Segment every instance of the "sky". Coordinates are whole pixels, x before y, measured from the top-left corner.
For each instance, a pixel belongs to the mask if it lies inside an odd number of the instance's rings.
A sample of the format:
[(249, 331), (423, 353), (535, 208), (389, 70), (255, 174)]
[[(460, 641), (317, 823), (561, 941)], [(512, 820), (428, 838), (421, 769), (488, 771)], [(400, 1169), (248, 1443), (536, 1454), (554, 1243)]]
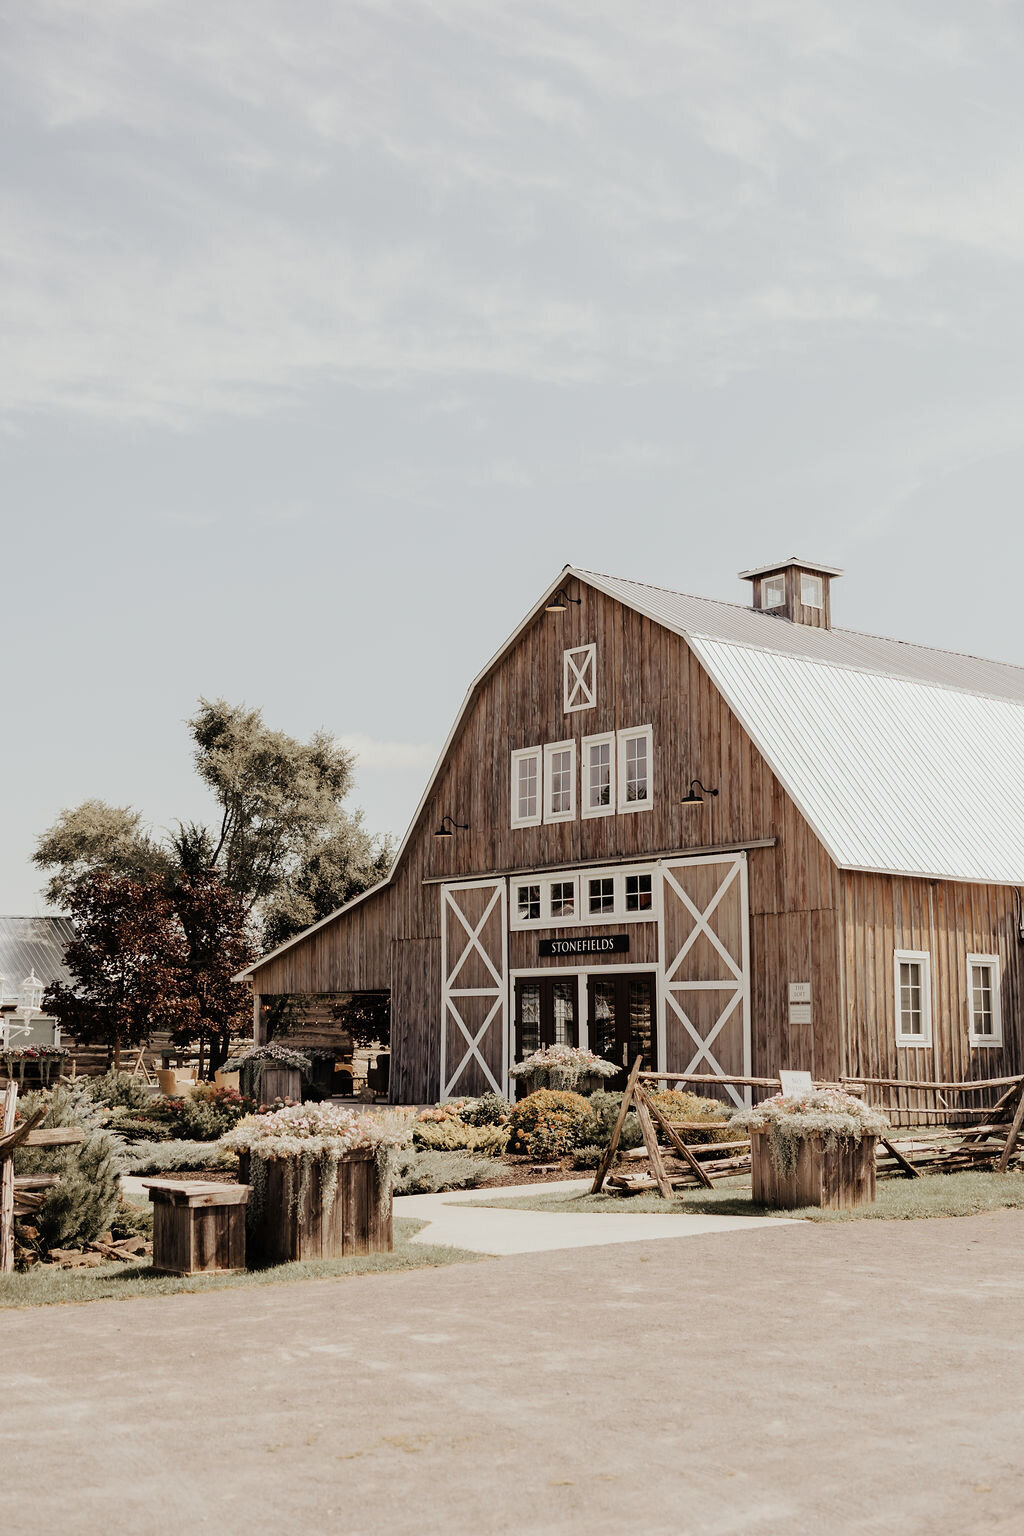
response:
[(1024, 477), (1024, 11), (1010, 3), (621, 0), (218, 0), (38, 0), (5, 8), (0, 56), (0, 645), (0, 913), (45, 912), (31, 849), (60, 811), (92, 796), (136, 807), (157, 830), (213, 812), (192, 770), (186, 722), (200, 694), (261, 707), (269, 724), (303, 737), (323, 726), (360, 751), (355, 795), (373, 830), (403, 832), (468, 684), (566, 562), (737, 602), (749, 600), (736, 572), (793, 553), (845, 568), (832, 593), (835, 623), (1022, 663), (1020, 486)]

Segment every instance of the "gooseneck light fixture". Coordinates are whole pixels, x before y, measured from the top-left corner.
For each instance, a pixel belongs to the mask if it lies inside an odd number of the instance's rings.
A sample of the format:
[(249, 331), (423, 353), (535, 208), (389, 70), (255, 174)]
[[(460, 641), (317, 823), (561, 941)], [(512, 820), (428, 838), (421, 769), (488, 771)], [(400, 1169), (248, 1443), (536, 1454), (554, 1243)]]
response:
[(709, 844), (713, 842), (713, 799), (719, 795), (719, 788), (706, 788), (699, 779), (691, 779), (688, 794), (680, 801), (683, 806), (690, 807), (707, 804), (708, 810), (708, 840)]
[(460, 824), (455, 822), (451, 816), (445, 815), (442, 820), (440, 825), (434, 834), (436, 838), (452, 838), (456, 830), (468, 830), (468, 824)]
[(551, 613), (561, 613), (566, 612), (570, 602), (580, 605), (582, 600), (578, 597), (570, 597), (564, 589), (560, 587), (552, 596), (545, 605), (545, 611)]

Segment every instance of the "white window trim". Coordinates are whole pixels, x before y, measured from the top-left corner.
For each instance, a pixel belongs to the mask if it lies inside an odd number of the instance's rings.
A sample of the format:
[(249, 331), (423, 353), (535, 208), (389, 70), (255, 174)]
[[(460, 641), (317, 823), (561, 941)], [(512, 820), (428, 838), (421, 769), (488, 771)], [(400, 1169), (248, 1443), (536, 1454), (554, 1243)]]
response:
[[(597, 697), (596, 674), (596, 642), (585, 646), (568, 649), (563, 653), (563, 709), (565, 713), (573, 713), (596, 707)], [(578, 690), (581, 702), (570, 703), (570, 698)]]
[[(773, 611), (780, 607), (784, 607), (786, 602), (785, 585), (785, 576), (761, 578), (761, 606), (764, 611)], [(778, 601), (768, 602), (767, 597), (768, 586), (776, 583), (781, 583), (781, 595)]]
[[(894, 955), (894, 989), (896, 1032), (896, 1043), (898, 1047), (917, 1048), (930, 1047), (932, 1043), (932, 1013), (930, 951), (895, 950)], [(902, 1033), (901, 1024), (902, 1013), (901, 1006), (900, 968), (902, 962), (918, 962), (922, 969), (922, 1019), (923, 1029), (921, 1034), (906, 1035)]]
[[(654, 922), (661, 918), (662, 884), (659, 865), (646, 864), (553, 870), (509, 877), (509, 926), (512, 931), (591, 927)], [(625, 902), (625, 876), (635, 874), (652, 876), (652, 907), (645, 910), (627, 912)], [(598, 878), (612, 879), (614, 883), (614, 903), (612, 911), (590, 915), (589, 909), (589, 880)], [(551, 917), (551, 887), (553, 883), (575, 881), (575, 917)], [(536, 919), (523, 919), (518, 916), (518, 887), (529, 885), (541, 885), (541, 916)]]
[[(811, 573), (800, 572), (800, 600), (802, 605), (820, 610), (824, 607), (824, 579)], [(816, 601), (809, 599), (805, 594), (805, 586), (808, 582), (812, 583), (817, 582), (818, 596)]]
[[(543, 751), (543, 819), (545, 824), (567, 822), (576, 820), (576, 783), (577, 777), (576, 744), (573, 739), (560, 742), (545, 744)], [(556, 813), (551, 810), (552, 790), (552, 764), (555, 753), (569, 750), (571, 754), (570, 800), (571, 805), (569, 810)]]
[[(582, 757), (581, 778), (581, 818), (588, 819), (614, 815), (616, 811), (617, 753), (615, 732), (609, 732), (582, 738), (581, 746)], [(607, 806), (593, 807), (589, 806), (590, 782), (590, 746), (608, 745), (610, 778), (609, 783), (609, 802)]]
[[(646, 725), (624, 730), (617, 732), (617, 808), (619, 813), (629, 813), (649, 810), (654, 806), (654, 780), (653, 725)], [(643, 736), (647, 742), (648, 782), (648, 798), (642, 801), (626, 802), (625, 797), (627, 785), (626, 762), (626, 742)]]
[[(511, 755), (510, 823), (513, 828), (541, 825), (542, 820), (542, 812), (544, 801), (544, 779), (542, 755), (542, 748), (538, 746), (513, 751)], [(518, 813), (519, 799), (518, 765), (523, 760), (534, 756), (537, 761), (537, 813), (531, 817), (520, 817)]]
[[(993, 954), (967, 953), (967, 976), (969, 1039), (971, 1046), (982, 1048), (1001, 1048), (1003, 1044), (1001, 1004), (1001, 961), (999, 955)], [(973, 967), (977, 965), (989, 966), (993, 972), (992, 1000), (993, 1026), (993, 1035), (979, 1036), (974, 1031)]]

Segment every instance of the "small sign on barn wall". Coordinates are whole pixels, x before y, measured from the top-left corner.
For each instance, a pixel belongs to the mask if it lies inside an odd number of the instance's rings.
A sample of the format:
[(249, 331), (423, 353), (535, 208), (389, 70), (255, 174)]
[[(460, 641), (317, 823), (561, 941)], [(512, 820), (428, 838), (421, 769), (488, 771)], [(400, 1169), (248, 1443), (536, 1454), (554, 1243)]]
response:
[(811, 999), (811, 982), (789, 982), (789, 1025), (808, 1025), (812, 1022)]
[(590, 936), (539, 940), (539, 955), (543, 957), (548, 956), (571, 956), (616, 953), (624, 953), (629, 951), (629, 934), (618, 934), (609, 936)]

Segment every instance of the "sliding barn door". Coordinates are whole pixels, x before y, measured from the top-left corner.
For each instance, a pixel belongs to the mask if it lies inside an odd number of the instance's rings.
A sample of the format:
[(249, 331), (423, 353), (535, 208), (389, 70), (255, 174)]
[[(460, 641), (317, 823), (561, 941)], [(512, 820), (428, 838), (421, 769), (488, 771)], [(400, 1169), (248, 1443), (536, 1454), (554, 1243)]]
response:
[(441, 886), (442, 1008), (440, 1056), (441, 1098), (476, 1096), (489, 1091), (506, 1093), (508, 1062), (507, 995), (507, 921), (505, 880), (487, 880)]
[[(750, 1000), (747, 871), (745, 854), (664, 862), (661, 947), (665, 1017), (665, 1068), (688, 1073), (715, 1073), (727, 1076), (750, 1076)], [(749, 1091), (726, 1084), (723, 1092), (739, 1105), (749, 1101)]]

